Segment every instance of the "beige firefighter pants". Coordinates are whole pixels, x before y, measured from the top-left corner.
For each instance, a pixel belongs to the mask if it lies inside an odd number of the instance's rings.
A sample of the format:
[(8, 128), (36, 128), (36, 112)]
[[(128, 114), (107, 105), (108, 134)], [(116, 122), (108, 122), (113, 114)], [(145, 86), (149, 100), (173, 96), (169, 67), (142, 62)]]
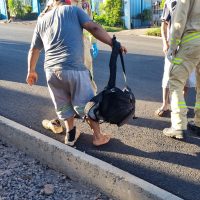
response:
[(177, 130), (186, 130), (187, 128), (187, 108), (184, 97), (183, 92), (182, 92), (188, 78), (192, 71), (196, 69), (196, 95), (195, 114), (195, 118), (194, 120), (196, 125), (200, 127), (200, 38), (196, 38), (196, 39), (191, 40), (184, 43), (180, 45), (180, 47), (173, 61), (170, 72), (169, 86), (171, 99), (171, 110), (172, 108), (171, 119), (172, 127)]
[(91, 44), (90, 39), (86, 36), (84, 34), (83, 38), (84, 44), (84, 63), (88, 70), (89, 70), (91, 77), (91, 82), (93, 90), (96, 95), (97, 91), (97, 87), (95, 82), (93, 78), (94, 78), (93, 75), (93, 63), (91, 54), (90, 50), (91, 48)]

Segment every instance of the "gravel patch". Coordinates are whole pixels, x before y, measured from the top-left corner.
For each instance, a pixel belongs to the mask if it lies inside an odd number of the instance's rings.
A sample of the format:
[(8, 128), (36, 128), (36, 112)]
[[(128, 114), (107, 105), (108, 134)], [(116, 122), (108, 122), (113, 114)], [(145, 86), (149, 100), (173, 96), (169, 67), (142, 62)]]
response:
[(0, 139), (0, 200), (112, 200), (112, 199), (103, 194), (95, 188), (91, 186), (72, 181), (67, 176), (49, 168), (45, 165), (43, 165), (38, 161), (28, 156), (24, 153), (9, 145), (4, 144)]

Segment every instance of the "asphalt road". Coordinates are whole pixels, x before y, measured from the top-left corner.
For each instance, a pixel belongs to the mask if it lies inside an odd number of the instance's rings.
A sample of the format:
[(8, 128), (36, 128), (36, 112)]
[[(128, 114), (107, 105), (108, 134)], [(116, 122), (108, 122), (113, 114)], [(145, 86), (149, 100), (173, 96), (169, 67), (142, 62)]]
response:
[[(185, 142), (168, 138), (162, 135), (163, 128), (170, 126), (170, 118), (158, 118), (154, 116), (154, 111), (160, 106), (161, 100), (161, 81), (163, 70), (163, 65), (162, 44), (160, 39), (156, 39), (136, 36), (131, 36), (120, 34), (116, 34), (119, 40), (127, 47), (129, 52), (125, 57), (125, 61), (127, 72), (128, 84), (132, 89), (137, 99), (136, 112), (138, 119), (129, 121), (129, 123), (119, 128), (113, 125), (106, 124), (102, 124), (102, 130), (112, 136), (111, 142), (107, 145), (97, 148), (91, 145), (92, 137), (91, 132), (88, 126), (79, 120), (77, 123), (81, 129), (82, 135), (77, 143), (76, 148), (105, 161), (164, 189), (186, 200), (200, 200), (200, 137), (190, 134)], [(64, 135), (55, 135), (50, 132), (42, 128), (41, 123), (42, 119), (50, 119), (56, 116), (47, 90), (45, 78), (42, 65), (44, 57), (42, 54), (38, 66), (39, 80), (36, 86), (30, 87), (25, 82), (27, 67), (27, 54), (30, 44), (33, 29), (33, 25), (13, 24), (0, 24), (0, 114), (6, 117), (58, 140), (63, 142)], [(108, 76), (108, 65), (110, 53), (110, 48), (99, 42), (100, 51), (97, 58), (94, 62), (95, 70), (95, 79), (100, 91), (107, 84)], [(190, 109), (189, 117), (193, 116), (194, 95), (194, 91), (192, 88), (187, 99)], [(117, 86), (123, 87), (123, 77), (119, 66), (117, 78)]]

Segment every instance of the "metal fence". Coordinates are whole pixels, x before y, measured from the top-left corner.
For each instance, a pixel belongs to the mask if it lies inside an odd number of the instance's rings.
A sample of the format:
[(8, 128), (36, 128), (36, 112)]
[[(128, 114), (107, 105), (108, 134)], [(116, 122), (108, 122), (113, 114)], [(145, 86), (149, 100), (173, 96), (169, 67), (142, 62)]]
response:
[(152, 18), (153, 22), (153, 25), (160, 26), (161, 22), (162, 11), (163, 11), (160, 7), (160, 2), (159, 1), (155, 1), (157, 2), (153, 3), (152, 8), (153, 16), (153, 20)]
[(19, 0), (21, 1), (23, 5), (32, 5), (32, 0)]

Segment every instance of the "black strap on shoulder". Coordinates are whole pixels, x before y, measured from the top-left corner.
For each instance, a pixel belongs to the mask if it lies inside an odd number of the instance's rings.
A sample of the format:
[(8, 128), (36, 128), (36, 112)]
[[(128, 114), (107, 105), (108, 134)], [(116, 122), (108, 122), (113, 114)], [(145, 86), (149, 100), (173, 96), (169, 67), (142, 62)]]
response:
[(119, 54), (120, 54), (120, 58), (122, 66), (123, 73), (126, 86), (127, 86), (126, 79), (126, 73), (125, 68), (124, 61), (122, 53), (120, 49), (121, 48), (121, 44), (117, 41), (115, 35), (114, 35), (112, 39), (113, 44), (110, 60), (109, 65), (110, 71), (110, 75), (108, 83), (107, 88), (111, 88), (115, 87), (116, 83), (117, 64), (117, 59)]

